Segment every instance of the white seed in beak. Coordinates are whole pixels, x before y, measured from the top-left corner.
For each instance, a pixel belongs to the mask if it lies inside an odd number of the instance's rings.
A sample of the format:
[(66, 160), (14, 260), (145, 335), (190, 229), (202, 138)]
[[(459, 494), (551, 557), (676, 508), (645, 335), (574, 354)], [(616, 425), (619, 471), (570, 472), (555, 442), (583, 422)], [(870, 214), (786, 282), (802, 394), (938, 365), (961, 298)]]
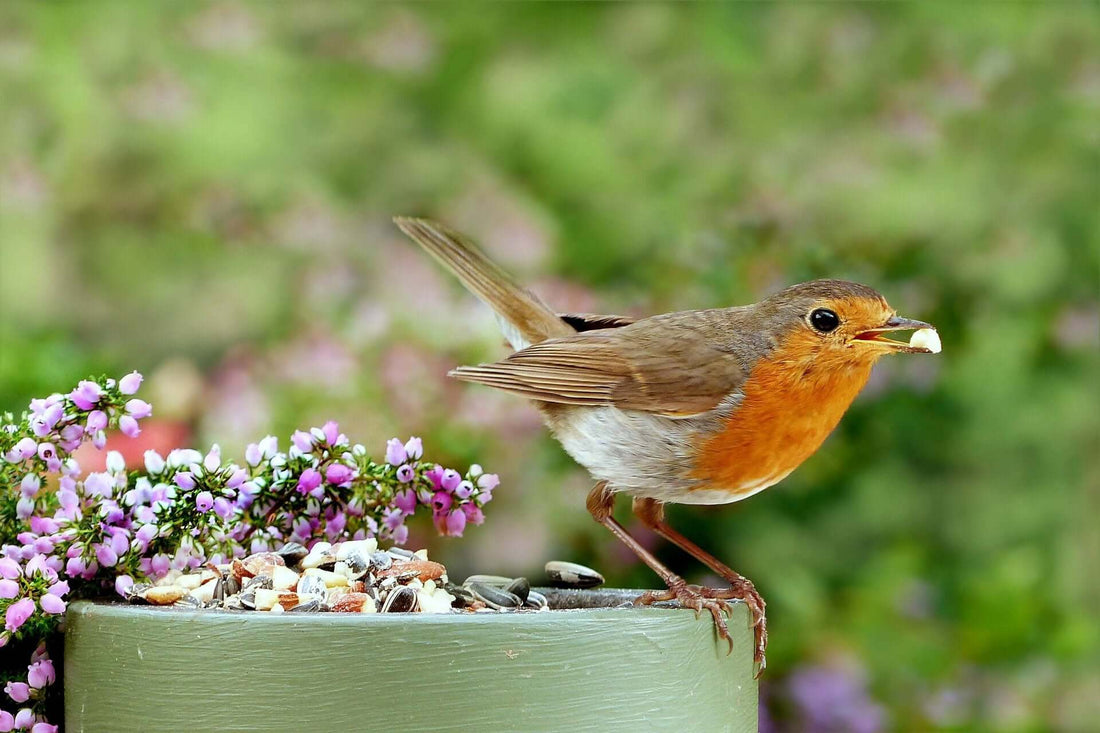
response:
[(933, 329), (924, 328), (916, 331), (912, 334), (909, 342), (909, 346), (914, 348), (925, 349), (932, 353), (940, 353), (941, 349), (941, 343), (937, 332)]

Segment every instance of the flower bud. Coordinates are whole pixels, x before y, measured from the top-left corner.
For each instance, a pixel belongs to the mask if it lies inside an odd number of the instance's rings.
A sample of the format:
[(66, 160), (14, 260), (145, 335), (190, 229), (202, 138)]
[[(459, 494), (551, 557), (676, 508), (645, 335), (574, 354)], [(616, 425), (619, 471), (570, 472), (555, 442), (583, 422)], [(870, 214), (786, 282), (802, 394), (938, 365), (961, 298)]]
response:
[(139, 435), (141, 431), (137, 421), (132, 415), (124, 415), (119, 418), (119, 430), (125, 435), (130, 438), (135, 438)]
[(408, 456), (404, 445), (398, 438), (391, 438), (387, 443), (385, 458), (390, 465), (399, 466), (406, 462)]
[(462, 500), (466, 500), (473, 494), (474, 490), (473, 484), (469, 480), (464, 480), (459, 483), (454, 492), (455, 497)]
[(44, 613), (49, 614), (59, 614), (64, 613), (66, 606), (66, 602), (62, 599), (50, 593), (47, 593), (39, 598), (39, 605)]
[(93, 433), (105, 429), (108, 423), (108, 417), (105, 411), (99, 410), (93, 410), (88, 416), (86, 423), (86, 432)]
[(4, 692), (10, 697), (13, 702), (18, 703), (26, 702), (30, 696), (30, 688), (28, 684), (21, 682), (9, 681), (4, 688)]
[(302, 453), (309, 453), (313, 447), (313, 436), (309, 433), (297, 429), (291, 436), (291, 443)]
[(118, 387), (120, 392), (125, 395), (133, 394), (137, 392), (141, 385), (144, 377), (138, 371), (134, 371), (121, 378), (118, 382)]
[(121, 453), (117, 451), (108, 451), (106, 458), (106, 467), (109, 472), (117, 474), (126, 470), (125, 461)]
[(41, 479), (35, 474), (28, 473), (23, 478), (20, 484), (20, 492), (23, 497), (32, 499), (37, 495), (41, 485)]
[(211, 449), (206, 455), (203, 461), (203, 468), (208, 472), (215, 472), (220, 468), (221, 462), (221, 456), (220, 447), (218, 444), (214, 444)]
[(204, 513), (210, 510), (213, 506), (214, 500), (210, 491), (201, 491), (196, 495), (195, 500), (196, 509), (199, 511)]
[(121, 596), (125, 597), (127, 593), (134, 585), (134, 581), (131, 576), (123, 574), (116, 577), (114, 586), (117, 593)]
[(455, 509), (448, 513), (445, 522), (446, 534), (450, 536), (461, 536), (465, 528), (467, 521), (467, 517), (463, 510), (459, 509)]

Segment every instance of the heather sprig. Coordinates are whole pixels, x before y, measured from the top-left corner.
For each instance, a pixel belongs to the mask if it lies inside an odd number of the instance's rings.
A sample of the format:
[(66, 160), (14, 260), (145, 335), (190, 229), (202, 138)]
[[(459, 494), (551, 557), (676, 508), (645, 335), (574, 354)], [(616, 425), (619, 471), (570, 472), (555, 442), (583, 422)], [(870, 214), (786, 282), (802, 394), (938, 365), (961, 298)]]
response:
[[(373, 537), (399, 546), (408, 539), (407, 520), (423, 507), (440, 533), (460, 537), (467, 525), (484, 521), (483, 509), (500, 481), (476, 464), (463, 473), (425, 460), (421, 438), (389, 439), (382, 462), (373, 461), (364, 445), (351, 443), (335, 422), (294, 432), (283, 451), (277, 438), (269, 435), (247, 447), (240, 462), (224, 458), (218, 444), (204, 452), (182, 447), (163, 455), (148, 449), (141, 467), (127, 466), (120, 452), (107, 452), (105, 470), (84, 474), (72, 453), (86, 441), (104, 449), (109, 429), (135, 438), (154, 407), (135, 396), (143, 378), (135, 371), (118, 380), (103, 377), (81, 381), (71, 392), (34, 400), (17, 420), (9, 412), (0, 418), (0, 648), (14, 640), (43, 639), (55, 629), (70, 597), (123, 593), (136, 582), (155, 581), (167, 574), (279, 547), (291, 540), (310, 547), (314, 542)], [(51, 729), (44, 717), (44, 689), (22, 682), (0, 668), (8, 699), (25, 706), (13, 715), (0, 706), (0, 731), (15, 726)], [(29, 679), (41, 680), (43, 675), (28, 668)]]

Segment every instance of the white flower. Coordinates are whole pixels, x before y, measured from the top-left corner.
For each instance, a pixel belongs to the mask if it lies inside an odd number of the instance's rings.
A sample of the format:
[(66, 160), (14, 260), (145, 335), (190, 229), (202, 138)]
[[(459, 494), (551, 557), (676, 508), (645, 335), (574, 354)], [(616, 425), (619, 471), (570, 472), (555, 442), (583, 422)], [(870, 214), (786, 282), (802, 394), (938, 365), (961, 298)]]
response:
[(106, 467), (109, 472), (116, 474), (125, 471), (125, 461), (121, 453), (117, 451), (108, 451), (106, 458)]
[(164, 470), (166, 463), (163, 457), (156, 450), (146, 450), (144, 454), (144, 459), (146, 470), (150, 475), (158, 475)]

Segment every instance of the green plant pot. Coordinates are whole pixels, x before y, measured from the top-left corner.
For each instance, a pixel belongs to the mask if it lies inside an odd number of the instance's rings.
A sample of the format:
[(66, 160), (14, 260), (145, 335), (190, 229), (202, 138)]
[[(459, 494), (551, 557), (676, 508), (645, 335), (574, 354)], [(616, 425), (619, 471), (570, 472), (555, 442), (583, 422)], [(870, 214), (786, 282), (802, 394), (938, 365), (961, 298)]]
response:
[(71, 604), (67, 617), (64, 673), (66, 730), (81, 731), (436, 731), (440, 730), (756, 731), (757, 695), (747, 609), (738, 603), (728, 625), (736, 643), (732, 655), (716, 636), (709, 617), (678, 609), (610, 607), (637, 594), (631, 591), (547, 591), (553, 606), (574, 609), (504, 614), (287, 614), (211, 612), (84, 602)]

